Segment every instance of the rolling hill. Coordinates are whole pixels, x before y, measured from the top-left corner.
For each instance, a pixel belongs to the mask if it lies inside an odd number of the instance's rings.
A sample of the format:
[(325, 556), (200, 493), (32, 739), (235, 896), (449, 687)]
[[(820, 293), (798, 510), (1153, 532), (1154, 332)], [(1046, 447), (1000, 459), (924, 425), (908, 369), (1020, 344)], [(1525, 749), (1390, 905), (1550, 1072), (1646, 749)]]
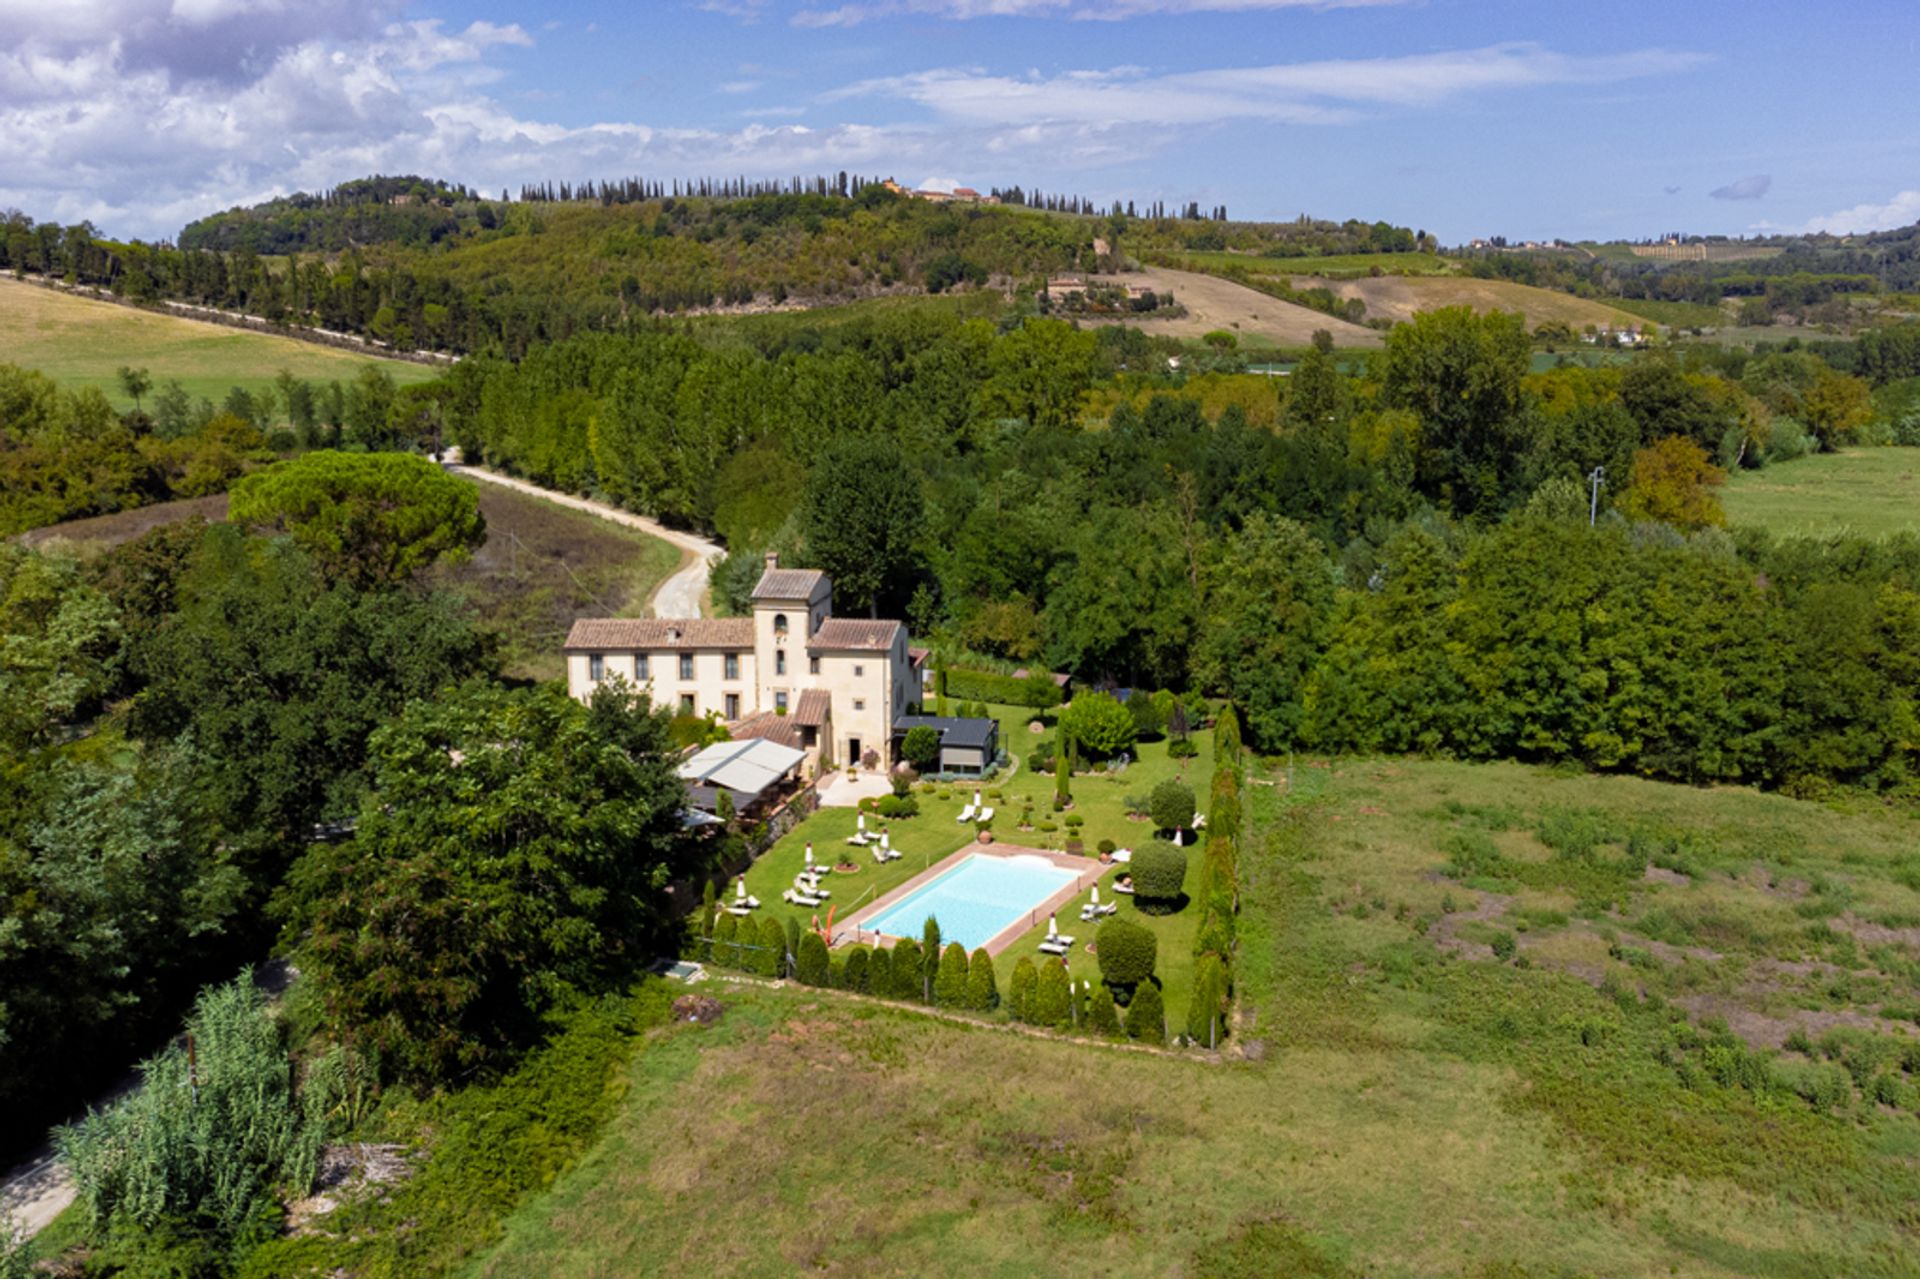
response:
[(1298, 275), (1291, 280), (1296, 288), (1327, 288), (1342, 297), (1362, 300), (1368, 319), (1407, 320), (1418, 312), (1465, 304), (1479, 311), (1501, 310), (1522, 312), (1529, 330), (1549, 321), (1563, 323), (1577, 330), (1592, 325), (1600, 329), (1642, 326), (1645, 321), (1607, 304), (1551, 290), (1508, 281), (1454, 276), (1390, 276), (1343, 280)]
[(1301, 347), (1310, 344), (1314, 331), (1328, 330), (1339, 347), (1377, 347), (1383, 340), (1380, 332), (1269, 296), (1244, 285), (1209, 275), (1160, 267), (1125, 277), (1129, 284), (1139, 283), (1162, 293), (1170, 291), (1187, 312), (1184, 318), (1100, 321), (1083, 319), (1082, 323), (1128, 323), (1151, 335), (1193, 339), (1213, 330), (1226, 330), (1239, 336), (1243, 345)]
[(0, 359), (39, 371), (70, 387), (96, 387), (121, 408), (133, 407), (118, 385), (117, 370), (124, 365), (148, 370), (155, 388), (177, 379), (188, 392), (218, 402), (235, 385), (253, 393), (269, 388), (281, 369), (307, 381), (348, 383), (369, 363), (385, 369), (397, 384), (406, 385), (434, 378), (438, 370), (421, 364), (372, 357), (273, 334), (256, 332), (75, 295), (0, 276)]

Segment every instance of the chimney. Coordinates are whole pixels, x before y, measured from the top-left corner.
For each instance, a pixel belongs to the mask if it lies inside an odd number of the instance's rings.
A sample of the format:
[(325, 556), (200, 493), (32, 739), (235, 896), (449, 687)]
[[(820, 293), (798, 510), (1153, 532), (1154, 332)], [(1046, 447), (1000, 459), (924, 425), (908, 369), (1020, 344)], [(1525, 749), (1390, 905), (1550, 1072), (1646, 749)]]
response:
[(779, 565), (779, 559), (778, 552), (769, 550), (765, 555), (765, 567), (767, 571), (773, 571), (778, 569)]

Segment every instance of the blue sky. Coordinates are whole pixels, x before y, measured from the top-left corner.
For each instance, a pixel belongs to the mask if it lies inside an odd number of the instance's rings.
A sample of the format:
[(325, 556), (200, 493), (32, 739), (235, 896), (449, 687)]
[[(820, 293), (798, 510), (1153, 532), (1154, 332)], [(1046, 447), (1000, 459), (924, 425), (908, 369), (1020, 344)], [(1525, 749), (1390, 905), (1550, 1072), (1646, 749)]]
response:
[(1823, 5), (1756, 0), (1563, 3), (1539, 0), (670, 0), (540, 5), (433, 0), (0, 0), (0, 204), (69, 222), (89, 217), (108, 234), (162, 236), (208, 210), (377, 172), (423, 172), (493, 190), (543, 178), (857, 172), (981, 187), (1017, 184), (1096, 197), (1227, 205), (1235, 218), (1381, 217), (1460, 241), (1475, 235), (1637, 237), (1673, 230), (1744, 233), (1766, 228), (1858, 230), (1920, 221), (1920, 5), (1892, 0)]

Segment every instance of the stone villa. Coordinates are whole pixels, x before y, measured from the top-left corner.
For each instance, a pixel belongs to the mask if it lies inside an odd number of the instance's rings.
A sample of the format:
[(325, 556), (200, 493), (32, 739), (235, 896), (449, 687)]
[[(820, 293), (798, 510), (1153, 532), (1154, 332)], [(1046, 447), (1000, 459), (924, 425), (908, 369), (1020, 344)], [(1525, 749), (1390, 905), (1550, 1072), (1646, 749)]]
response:
[(803, 750), (814, 768), (862, 764), (870, 751), (880, 767), (890, 764), (895, 722), (920, 702), (925, 651), (911, 648), (903, 622), (833, 617), (831, 581), (819, 571), (782, 569), (772, 554), (752, 595), (752, 615), (739, 618), (578, 619), (565, 642), (569, 692), (584, 701), (600, 681), (619, 677), (649, 692), (655, 703), (681, 715), (720, 715), (736, 740), (761, 736)]

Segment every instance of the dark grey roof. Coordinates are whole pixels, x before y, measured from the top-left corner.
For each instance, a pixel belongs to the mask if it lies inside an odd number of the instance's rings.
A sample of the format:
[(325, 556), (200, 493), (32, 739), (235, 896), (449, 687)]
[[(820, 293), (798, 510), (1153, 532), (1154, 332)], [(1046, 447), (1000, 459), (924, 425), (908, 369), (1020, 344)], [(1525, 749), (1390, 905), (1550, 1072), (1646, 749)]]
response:
[(939, 733), (942, 747), (985, 749), (992, 744), (998, 729), (997, 721), (991, 718), (953, 717), (903, 715), (895, 719), (893, 728), (894, 736), (901, 736), (916, 727), (931, 727)]

